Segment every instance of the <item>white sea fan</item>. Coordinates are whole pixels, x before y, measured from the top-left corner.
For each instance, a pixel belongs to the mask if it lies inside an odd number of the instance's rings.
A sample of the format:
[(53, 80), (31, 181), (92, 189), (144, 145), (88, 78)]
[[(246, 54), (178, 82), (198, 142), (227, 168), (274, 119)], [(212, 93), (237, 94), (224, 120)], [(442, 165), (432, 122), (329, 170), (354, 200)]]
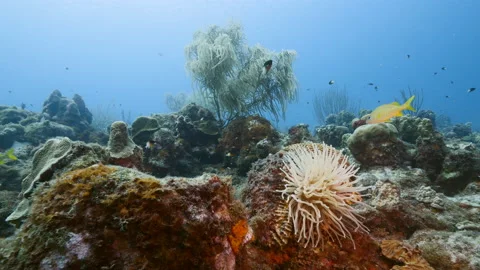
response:
[(360, 192), (370, 187), (355, 186), (358, 180), (355, 180), (355, 175), (358, 170), (355, 166), (349, 164), (346, 157), (332, 147), (325, 144), (315, 144), (311, 143), (295, 145), (284, 155), (285, 168), (281, 170), (286, 174), (284, 189), (279, 191), (288, 204), (288, 219), (293, 225), (293, 232), (298, 242), (302, 243), (304, 247), (311, 246), (316, 247), (321, 242), (323, 247), (326, 236), (336, 239), (341, 244), (340, 237), (350, 238), (355, 246), (350, 230), (359, 230), (367, 232), (367, 228), (359, 220), (360, 216), (356, 214), (352, 204), (361, 202)]

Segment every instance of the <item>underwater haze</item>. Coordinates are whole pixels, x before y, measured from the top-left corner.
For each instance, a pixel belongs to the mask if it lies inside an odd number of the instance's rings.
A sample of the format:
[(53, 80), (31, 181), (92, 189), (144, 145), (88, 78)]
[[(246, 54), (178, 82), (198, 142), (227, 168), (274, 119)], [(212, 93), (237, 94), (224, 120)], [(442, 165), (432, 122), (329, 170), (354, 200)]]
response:
[[(298, 80), (299, 94), (298, 101), (289, 105), (285, 120), (278, 123), (281, 129), (303, 122), (313, 126), (317, 125), (312, 102), (315, 91), (324, 91), (332, 87), (345, 87), (351, 97), (361, 102), (361, 107), (372, 110), (380, 104), (390, 103), (400, 96), (399, 89), (424, 89), (424, 108), (450, 116), (454, 123), (472, 122), (474, 129), (480, 129), (478, 106), (480, 90), (467, 93), (468, 88), (479, 88), (480, 36), (479, 1), (412, 1), (184, 1), (73, 1), (33, 0), (29, 1), (1, 1), (0, 6), (0, 74), (1, 104), (19, 106), (23, 102), (31, 111), (40, 112), (44, 101), (55, 88), (70, 98), (75, 92), (82, 96), (89, 108), (111, 105), (119, 119), (121, 109), (132, 112), (132, 118), (142, 115), (169, 112), (164, 100), (167, 93), (192, 92), (194, 84), (185, 67), (186, 62), (184, 47), (191, 43), (195, 32), (211, 25), (227, 26), (230, 21), (241, 23), (249, 46), (259, 44), (271, 50), (291, 49), (298, 53), (293, 70)], [(376, 92), (370, 84), (372, 81), (378, 88)]]
[(0, 270), (63, 269), (178, 269), (251, 270), (284, 269), (365, 269), (480, 270), (480, 69), (476, 66), (480, 61), (480, 0), (174, 0), (0, 0)]

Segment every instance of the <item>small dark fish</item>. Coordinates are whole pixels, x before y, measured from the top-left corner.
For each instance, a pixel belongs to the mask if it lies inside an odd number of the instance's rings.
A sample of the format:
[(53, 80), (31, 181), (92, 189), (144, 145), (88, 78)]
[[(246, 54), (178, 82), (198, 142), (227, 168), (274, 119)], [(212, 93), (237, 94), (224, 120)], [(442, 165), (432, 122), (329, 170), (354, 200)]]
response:
[(310, 104), (310, 102), (307, 102), (307, 104)]
[(380, 100), (378, 100), (377, 103), (380, 103)]
[(451, 84), (454, 84), (454, 81), (450, 81)]
[(33, 104), (28, 104), (32, 107), (33, 107)]
[(264, 67), (266, 70), (267, 73), (271, 68), (273, 63), (273, 60), (269, 60), (264, 63)]
[(123, 104), (119, 104), (120, 108), (122, 105)]
[(26, 104), (22, 102), (21, 105), (21, 109), (23, 109), (23, 111), (26, 107)]
[(310, 88), (307, 88), (306, 91), (310, 91)]
[(369, 86), (373, 86), (374, 84), (375, 83), (370, 83), (372, 82), (368, 83)]
[(447, 68), (445, 67), (440, 68), (443, 70), (447, 70)]
[(434, 71), (433, 75), (437, 75), (439, 73), (435, 72)]
[(377, 91), (378, 90), (378, 86), (376, 86), (373, 88)]
[(11, 90), (7, 90), (9, 91), (7, 92), (11, 94), (13, 92)]
[(69, 70), (69, 67), (65, 67), (65, 70)]
[(159, 56), (163, 56), (163, 54), (162, 53), (158, 53)]
[(331, 85), (332, 85), (336, 82), (334, 80), (330, 80), (328, 84)]
[(449, 98), (448, 94), (447, 96), (446, 94), (445, 98)]
[(410, 59), (411, 55), (410, 57), (410, 54), (407, 54), (407, 58)]
[(476, 88), (470, 88), (467, 90), (467, 94), (468, 93), (472, 92), (476, 90)]

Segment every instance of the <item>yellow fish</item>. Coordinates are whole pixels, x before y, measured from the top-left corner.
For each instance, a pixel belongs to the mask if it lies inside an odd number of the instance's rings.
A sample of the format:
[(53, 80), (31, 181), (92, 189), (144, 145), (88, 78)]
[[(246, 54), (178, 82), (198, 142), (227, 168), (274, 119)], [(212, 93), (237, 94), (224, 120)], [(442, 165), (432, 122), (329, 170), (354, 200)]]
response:
[(6, 159), (17, 160), (17, 158), (14, 154), (14, 152), (13, 148), (4, 153), (0, 153), (0, 165), (5, 164)]
[(368, 124), (381, 123), (386, 122), (390, 122), (392, 117), (398, 117), (403, 116), (402, 110), (406, 110), (415, 111), (415, 109), (410, 105), (415, 97), (416, 96), (412, 96), (402, 105), (397, 102), (394, 102), (389, 104), (385, 104), (378, 107), (373, 111), (367, 119), (366, 122)]
[(6, 152), (6, 156), (10, 159), (13, 160), (17, 160), (17, 158), (14, 154), (14, 149), (12, 148), (10, 149)]

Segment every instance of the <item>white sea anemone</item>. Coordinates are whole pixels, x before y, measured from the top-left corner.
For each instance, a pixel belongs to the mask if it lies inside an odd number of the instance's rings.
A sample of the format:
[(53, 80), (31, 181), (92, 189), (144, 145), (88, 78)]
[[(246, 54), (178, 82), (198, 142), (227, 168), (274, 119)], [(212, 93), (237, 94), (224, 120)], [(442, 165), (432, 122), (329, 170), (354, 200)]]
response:
[(359, 221), (359, 216), (351, 205), (362, 201), (359, 192), (369, 188), (356, 186), (357, 181), (354, 176), (358, 170), (355, 166), (349, 164), (347, 158), (334, 148), (325, 144), (316, 144), (310, 143), (291, 146), (284, 156), (285, 168), (281, 169), (286, 174), (284, 189), (279, 191), (288, 204), (288, 219), (293, 225), (295, 238), (306, 247), (310, 245), (316, 247), (321, 242), (323, 247), (326, 235), (341, 244), (340, 237), (351, 239), (354, 246), (355, 246), (350, 230), (368, 231), (366, 227)]

